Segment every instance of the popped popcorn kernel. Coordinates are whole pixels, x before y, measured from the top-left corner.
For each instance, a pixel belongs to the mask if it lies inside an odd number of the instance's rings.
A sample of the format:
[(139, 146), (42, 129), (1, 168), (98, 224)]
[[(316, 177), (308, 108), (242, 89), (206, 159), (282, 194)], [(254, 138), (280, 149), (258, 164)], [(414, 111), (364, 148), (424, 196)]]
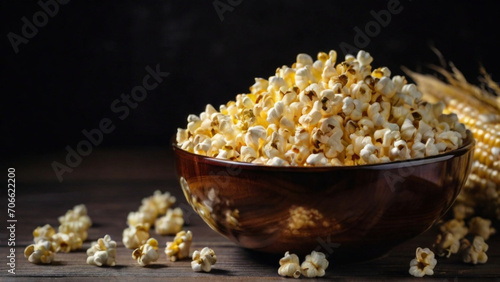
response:
[(141, 225), (147, 230), (149, 230), (152, 225), (153, 225), (156, 218), (156, 214), (151, 212), (145, 211), (138, 211), (134, 212), (129, 212), (128, 216), (127, 217), (127, 222), (128, 226), (134, 226)]
[(463, 262), (468, 263), (475, 264), (479, 263), (483, 264), (487, 262), (488, 258), (486, 252), (489, 246), (485, 242), (484, 238), (480, 236), (475, 236), (472, 245), (466, 238), (462, 242), (462, 256)]
[(192, 240), (192, 232), (183, 230), (177, 233), (173, 241), (171, 242), (167, 242), (166, 245), (165, 252), (168, 258), (172, 261), (180, 260), (189, 257), (190, 248)]
[(180, 232), (184, 224), (183, 213), (181, 208), (177, 208), (173, 209), (168, 209), (165, 216), (156, 219), (155, 224), (155, 233), (162, 235), (172, 235)]
[(409, 274), (416, 277), (422, 277), (426, 275), (432, 275), (435, 274), (433, 270), (438, 261), (434, 258), (434, 253), (430, 249), (426, 248), (423, 249), (419, 247), (416, 250), (416, 258), (411, 261), (410, 264)]
[(52, 238), (56, 233), (55, 229), (50, 225), (48, 224), (43, 225), (45, 226), (38, 226), (33, 232), (34, 242), (37, 243), (40, 241), (52, 241)]
[(441, 232), (444, 233), (452, 233), (455, 238), (460, 239), (464, 237), (468, 234), (469, 230), (465, 225), (465, 223), (463, 220), (451, 219), (443, 224), (439, 227)]
[(68, 233), (69, 234), (59, 232), (59, 233), (54, 234), (51, 239), (53, 245), (56, 252), (63, 252), (67, 253), (71, 251), (77, 250), (81, 248), (83, 244), (81, 237), (76, 234), (72, 232)]
[(454, 115), (444, 115), (444, 103), (431, 104), (422, 100), (422, 93), (402, 76), (391, 76), (391, 71), (386, 67), (372, 68), (373, 57), (367, 52), (360, 50), (356, 56), (347, 55), (343, 62), (337, 62), (337, 53), (333, 50), (328, 53), (319, 52), (316, 60), (306, 54), (298, 54), (291, 67), (285, 65), (279, 68), (268, 79), (257, 78), (247, 94), (238, 94), (235, 99), (219, 107), (219, 111), (209, 104), (200, 115), (188, 115), (186, 129), (178, 129), (176, 139), (179, 148), (197, 154), (222, 159), (274, 166), (340, 166), (374, 164), (432, 156), (459, 148), (466, 137), (465, 128)]
[(480, 236), (485, 240), (489, 240), (490, 235), (491, 235), (497, 232), (496, 231), (491, 225), (491, 220), (487, 219), (484, 219), (478, 216), (472, 218), (469, 222), (469, 233)]
[(105, 265), (106, 266), (112, 266), (116, 265), (115, 256), (116, 258), (116, 242), (112, 240), (110, 236), (106, 234), (103, 238), (99, 238), (96, 242), (92, 242), (91, 246), (86, 252), (88, 256), (86, 262), (91, 265), (101, 266)]
[(137, 248), (142, 245), (146, 243), (150, 236), (148, 228), (145, 227), (141, 224), (139, 224), (134, 226), (130, 226), (125, 229), (124, 230), (122, 234), (122, 242), (126, 248), (133, 249)]
[(298, 256), (295, 254), (291, 254), (287, 251), (284, 255), (284, 257), (280, 259), (279, 264), (281, 265), (280, 266), (278, 270), (278, 274), (281, 276), (288, 277), (299, 278), (301, 274), (301, 269)]
[(301, 265), (301, 273), (306, 277), (312, 278), (317, 277), (321, 277), (325, 275), (325, 271), (329, 264), (329, 263), (324, 254), (320, 252), (312, 251), (312, 253), (311, 254), (306, 256), (305, 260)]
[(151, 205), (153, 206), (157, 213), (155, 214), (160, 215), (164, 215), (167, 211), (167, 209), (171, 207), (175, 204), (176, 200), (175, 196), (173, 196), (168, 192), (163, 193), (159, 190), (156, 190), (152, 196), (143, 199), (142, 201), (142, 205), (146, 206)]
[(87, 214), (87, 209), (85, 205), (84, 204), (80, 204), (73, 207), (73, 209), (67, 211), (65, 215), (59, 217), (58, 219), (60, 224), (63, 225), (67, 223), (78, 222), (82, 228), (86, 230), (87, 229), (92, 225), (92, 222), (90, 218)]
[(68, 234), (72, 233), (76, 234), (79, 238), (81, 238), (82, 242), (86, 240), (88, 236), (86, 224), (84, 222), (80, 221), (67, 221), (63, 223), (58, 227), (58, 232)]
[(27, 246), (24, 251), (24, 255), (28, 260), (30, 262), (36, 264), (51, 264), (55, 257), (54, 253), (55, 251), (53, 247), (51, 242), (46, 240), (41, 240), (36, 243)]
[(208, 247), (204, 247), (201, 251), (195, 250), (193, 254), (191, 265), (192, 269), (197, 272), (203, 271), (206, 272), (210, 272), (212, 267), (216, 262), (217, 258), (214, 251)]
[(158, 260), (159, 256), (158, 245), (158, 241), (153, 238), (149, 238), (146, 243), (142, 245), (138, 248), (133, 251), (132, 256), (138, 263), (139, 265), (144, 266), (148, 265), (149, 264)]
[(452, 254), (457, 254), (460, 248), (460, 239), (455, 236), (452, 233), (448, 232), (444, 232), (446, 233), (441, 233), (437, 235), (437, 238), (435, 243), (433, 247), (436, 251), (438, 256), (446, 256), (448, 259), (451, 255)]

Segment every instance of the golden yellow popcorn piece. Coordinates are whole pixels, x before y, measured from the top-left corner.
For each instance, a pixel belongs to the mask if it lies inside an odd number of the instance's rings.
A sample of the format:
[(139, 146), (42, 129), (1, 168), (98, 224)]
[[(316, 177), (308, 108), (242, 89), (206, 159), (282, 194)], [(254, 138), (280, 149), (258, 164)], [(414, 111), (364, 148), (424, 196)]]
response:
[(168, 209), (165, 216), (158, 218), (155, 222), (155, 233), (162, 235), (172, 235), (177, 233), (181, 231), (182, 227), (184, 224), (183, 213), (181, 208), (177, 208), (173, 209)]
[(469, 230), (465, 225), (465, 222), (461, 220), (453, 219), (446, 222), (440, 226), (440, 229), (441, 233), (452, 233), (455, 238), (460, 239), (464, 237), (464, 236), (468, 234)]
[(99, 238), (97, 242), (93, 242), (90, 247), (86, 252), (88, 256), (86, 262), (91, 265), (101, 266), (105, 265), (108, 266), (112, 266), (116, 265), (115, 256), (116, 258), (116, 242), (112, 240), (109, 235), (105, 235), (103, 238)]
[(448, 259), (451, 255), (452, 254), (457, 254), (460, 248), (460, 239), (456, 237), (451, 233), (449, 232), (444, 232), (446, 233), (441, 233), (437, 235), (436, 243), (433, 246), (436, 251), (438, 256), (446, 256)]
[(80, 221), (65, 221), (64, 223), (59, 226), (58, 231), (59, 233), (63, 233), (68, 234), (73, 233), (78, 236), (81, 240), (82, 242), (86, 240), (88, 236), (86, 224), (84, 222)]
[(139, 265), (144, 266), (145, 266), (153, 262), (158, 260), (159, 257), (158, 244), (157, 240), (153, 238), (149, 238), (146, 243), (142, 245), (138, 248), (133, 251), (132, 256), (138, 263)]
[(141, 225), (147, 230), (149, 230), (152, 225), (153, 225), (156, 218), (156, 209), (155, 211), (154, 209), (155, 213), (153, 213), (149, 211), (146, 211), (142, 210), (144, 211), (130, 212), (129, 213), (127, 217), (127, 222), (128, 226), (134, 226)]
[(489, 246), (485, 243), (484, 239), (480, 236), (475, 236), (472, 245), (471, 245), (469, 241), (465, 239), (462, 242), (462, 258), (465, 263), (469, 263), (474, 264), (481, 263), (483, 264), (487, 262), (488, 258), (486, 252)]
[(299, 263), (299, 259), (297, 255), (295, 254), (291, 254), (287, 251), (284, 255), (284, 257), (280, 259), (279, 263), (280, 265), (279, 269), (278, 270), (278, 274), (281, 276), (288, 277), (299, 278), (301, 274), (301, 267)]
[(312, 253), (311, 254), (306, 256), (305, 260), (301, 265), (301, 273), (306, 277), (312, 278), (317, 277), (321, 277), (325, 275), (325, 271), (328, 267), (329, 263), (324, 254), (320, 252), (312, 251)]
[(434, 257), (434, 253), (427, 248), (421, 249), (419, 246), (416, 250), (416, 258), (411, 261), (410, 264), (409, 274), (416, 277), (422, 277), (426, 275), (432, 275), (435, 274), (433, 270), (438, 261)]
[(208, 247), (204, 247), (201, 251), (195, 250), (193, 254), (193, 261), (191, 262), (191, 266), (194, 271), (198, 272), (202, 271), (206, 272), (210, 272), (212, 267), (216, 262), (217, 258), (214, 251)]
[(134, 226), (130, 226), (125, 229), (124, 230), (122, 234), (122, 242), (126, 248), (133, 249), (137, 248), (142, 245), (146, 243), (150, 236), (149, 231), (149, 230), (139, 223), (138, 225)]
[(36, 243), (28, 246), (24, 249), (24, 257), (28, 258), (29, 262), (36, 264), (51, 264), (55, 257), (54, 253), (54, 249), (51, 242), (46, 240), (41, 240)]
[(40, 226), (36, 228), (33, 232), (34, 242), (37, 243), (40, 241), (52, 241), (52, 238), (56, 233), (55, 229), (51, 226), (51, 225), (47, 224), (41, 227)]
[(173, 241), (174, 242), (167, 242), (166, 245), (165, 252), (168, 258), (172, 261), (180, 260), (189, 257), (190, 248), (192, 240), (192, 231), (184, 231), (184, 230), (177, 233)]
[(332, 166), (372, 164), (432, 156), (460, 147), (466, 135), (465, 127), (459, 123), (456, 115), (443, 115), (444, 103), (431, 104), (422, 100), (422, 95), (413, 84), (408, 84), (403, 76), (392, 76), (389, 69), (384, 67), (373, 70), (371, 64), (373, 59), (368, 52), (360, 51), (357, 56), (347, 55), (344, 61), (337, 63), (337, 53), (331, 50), (328, 54), (320, 52), (315, 61), (308, 54), (299, 54), (291, 67), (283, 66), (267, 79), (257, 77), (248, 94), (238, 94), (235, 99), (219, 107), (219, 111), (209, 104), (200, 115), (189, 115), (186, 129), (178, 129), (176, 140), (180, 148), (197, 154), (224, 159), (276, 166)]

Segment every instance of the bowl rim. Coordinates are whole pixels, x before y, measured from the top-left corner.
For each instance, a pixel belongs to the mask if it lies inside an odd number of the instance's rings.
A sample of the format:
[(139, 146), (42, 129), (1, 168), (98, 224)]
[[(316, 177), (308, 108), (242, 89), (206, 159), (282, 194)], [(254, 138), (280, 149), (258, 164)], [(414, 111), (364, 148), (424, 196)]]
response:
[(277, 166), (244, 162), (216, 158), (197, 154), (184, 150), (177, 145), (175, 134), (171, 140), (171, 145), (174, 152), (185, 156), (189, 156), (198, 160), (198, 161), (213, 165), (231, 167), (239, 167), (249, 169), (298, 172), (315, 172), (341, 170), (363, 169), (372, 170), (383, 170), (408, 167), (441, 162), (465, 154), (473, 149), (476, 142), (471, 131), (467, 128), (466, 133), (466, 137), (461, 147), (447, 152), (432, 156), (422, 158), (394, 161), (385, 163), (344, 166), (319, 166), (315, 167), (311, 166)]

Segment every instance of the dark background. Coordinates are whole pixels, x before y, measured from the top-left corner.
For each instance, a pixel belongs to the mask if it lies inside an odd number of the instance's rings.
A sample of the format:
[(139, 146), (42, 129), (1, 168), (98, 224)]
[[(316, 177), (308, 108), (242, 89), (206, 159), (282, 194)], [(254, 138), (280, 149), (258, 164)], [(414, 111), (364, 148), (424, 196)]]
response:
[[(232, 11), (224, 11), (222, 22), (212, 1), (73, 1), (59, 6), (59, 12), (47, 22), (28, 43), (19, 45), (19, 51), (16, 55), (7, 36), (11, 32), (20, 35), (24, 16), (32, 23), (34, 14), (42, 9), (36, 1), (2, 1), (0, 5), (1, 17), (1, 73), (2, 95), (1, 108), (2, 156), (13, 158), (49, 153), (64, 153), (66, 145), (75, 148), (84, 137), (81, 130), (98, 128), (100, 119), (110, 118), (116, 127), (112, 133), (105, 135), (98, 149), (144, 146), (169, 148), (169, 143), (177, 128), (185, 126), (185, 119), (189, 113), (200, 113), (208, 102), (217, 107), (240, 93), (247, 92), (255, 77), (269, 77), (281, 65), (293, 63), (298, 53), (305, 52), (315, 57), (318, 51), (336, 49), (343, 58), (339, 45), (343, 41), (354, 46), (355, 28), (363, 30), (373, 18), (369, 11), (377, 12), (387, 8), (388, 1), (224, 1), (218, 3), (233, 3)], [(400, 68), (403, 64), (411, 69), (430, 72), (425, 65), (440, 62), (428, 46), (434, 45), (473, 82), (477, 82), (479, 63), (483, 64), (496, 81), (500, 80), (499, 57), (498, 4), (494, 1), (414, 1), (400, 0), (401, 13), (392, 16), (390, 22), (373, 37), (365, 48), (375, 59), (373, 66), (388, 66), (393, 74), (403, 74)], [(109, 107), (122, 93), (129, 94), (133, 87), (141, 84), (148, 65), (156, 67), (171, 74), (122, 120)]]

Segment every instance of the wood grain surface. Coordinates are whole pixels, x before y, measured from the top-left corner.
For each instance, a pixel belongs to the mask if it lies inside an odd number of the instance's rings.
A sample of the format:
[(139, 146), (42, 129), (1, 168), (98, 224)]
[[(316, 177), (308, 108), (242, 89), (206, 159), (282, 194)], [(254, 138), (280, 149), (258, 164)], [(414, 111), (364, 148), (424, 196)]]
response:
[[(21, 278), (25, 280), (39, 280), (43, 278), (66, 280), (158, 280), (167, 278), (171, 280), (281, 280), (277, 273), (279, 257), (254, 252), (240, 248), (210, 229), (187, 204), (175, 175), (172, 154), (169, 150), (151, 148), (149, 149), (95, 151), (70, 173), (66, 173), (62, 184), (57, 180), (50, 164), (55, 160), (64, 159), (63, 155), (32, 156), (28, 158), (7, 160), (4, 172), (7, 178), (7, 167), (14, 167), (16, 171), (16, 214), (15, 247), (16, 261), (15, 276), (8, 273), (7, 257), (11, 248), (6, 245), (9, 234), (6, 228), (7, 216), (6, 183), (2, 197), (0, 244), (0, 281)], [(157, 189), (170, 192), (178, 198), (175, 206), (183, 208), (186, 224), (184, 229), (193, 231), (192, 251), (208, 246), (214, 250), (217, 256), (217, 262), (210, 273), (196, 273), (191, 270), (190, 260), (170, 262), (163, 251), (166, 242), (172, 240), (173, 236), (159, 236), (151, 229), (151, 236), (157, 239), (161, 247), (161, 259), (147, 267), (141, 267), (131, 257), (132, 250), (126, 249), (121, 242), (122, 231), (126, 226), (127, 213), (138, 209), (142, 198), (149, 196)], [(29, 263), (23, 254), (24, 248), (32, 242), (32, 230), (47, 223), (57, 228), (57, 218), (75, 205), (81, 203), (86, 205), (93, 224), (88, 231), (90, 236), (81, 250), (70, 253), (57, 253), (55, 261), (52, 265), (37, 265)], [(353, 281), (367, 281), (395, 279), (399, 281), (416, 279), (408, 274), (409, 262), (414, 256), (416, 247), (431, 247), (437, 233), (434, 228), (397, 247), (385, 257), (362, 263), (344, 265), (339, 261), (331, 261), (325, 277), (318, 279), (323, 281), (335, 279)], [(500, 280), (500, 240), (498, 234), (489, 239), (488, 262), (482, 265), (471, 265), (462, 263), (459, 257), (438, 258), (434, 276), (424, 278), (440, 281), (456, 281), (486, 279)], [(118, 243), (116, 267), (97, 267), (86, 264), (86, 250), (92, 241), (104, 236), (108, 234)]]

